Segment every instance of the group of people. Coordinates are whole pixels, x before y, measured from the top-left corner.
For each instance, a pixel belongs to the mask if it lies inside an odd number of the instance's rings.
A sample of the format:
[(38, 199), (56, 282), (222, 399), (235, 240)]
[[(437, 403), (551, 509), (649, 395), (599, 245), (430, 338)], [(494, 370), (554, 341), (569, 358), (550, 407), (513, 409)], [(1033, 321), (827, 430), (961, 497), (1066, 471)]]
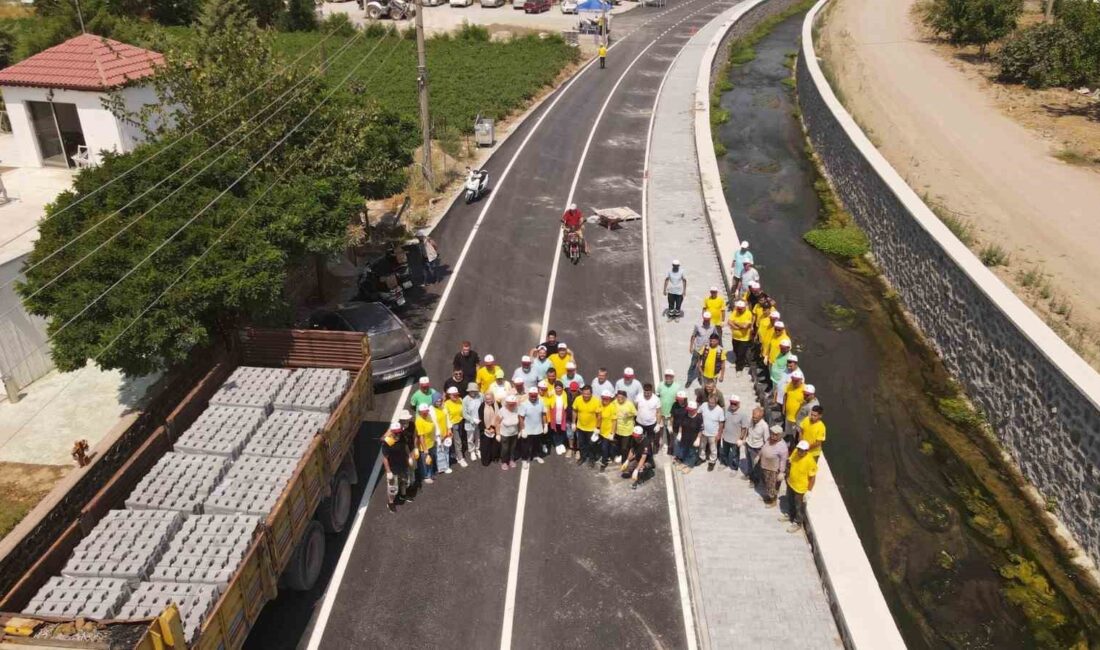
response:
[[(677, 459), (685, 473), (704, 460), (712, 470), (718, 463), (742, 472), (744, 479), (763, 489), (765, 506), (775, 508), (781, 480), (786, 477), (791, 533), (800, 530), (805, 518), (805, 495), (813, 488), (819, 459), (826, 436), (824, 409), (817, 398), (815, 385), (808, 384), (793, 345), (792, 336), (779, 311), (777, 301), (762, 290), (760, 276), (747, 241), (742, 241), (733, 261), (731, 291), (727, 297), (717, 286), (711, 286), (704, 298), (700, 321), (694, 326), (689, 341), (691, 358), (684, 387), (700, 382), (693, 401), (687, 401), (686, 390), (680, 400), (687, 424), (676, 429), (680, 438)], [(718, 388), (731, 364), (735, 373), (749, 372), (762, 408), (742, 409), (740, 397), (732, 394), (727, 400)], [(668, 299), (668, 311), (674, 314), (680, 310), (689, 283), (679, 260), (674, 260), (662, 286)], [(729, 350), (725, 345), (728, 330)]]

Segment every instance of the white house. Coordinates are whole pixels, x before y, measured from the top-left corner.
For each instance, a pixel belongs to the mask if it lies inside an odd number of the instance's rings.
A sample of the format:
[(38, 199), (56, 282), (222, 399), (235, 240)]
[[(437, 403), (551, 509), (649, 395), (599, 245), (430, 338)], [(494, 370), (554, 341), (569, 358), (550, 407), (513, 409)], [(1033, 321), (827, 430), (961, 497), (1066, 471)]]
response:
[(139, 81), (150, 76), (165, 59), (161, 54), (95, 35), (82, 34), (0, 71), (0, 88), (15, 140), (18, 160), (3, 160), (4, 165), (22, 167), (58, 166), (71, 168), (87, 163), (98, 164), (101, 151), (128, 152), (142, 139), (141, 129), (116, 117), (103, 103), (110, 93), (119, 92), (128, 111), (134, 111), (158, 101), (151, 87)]

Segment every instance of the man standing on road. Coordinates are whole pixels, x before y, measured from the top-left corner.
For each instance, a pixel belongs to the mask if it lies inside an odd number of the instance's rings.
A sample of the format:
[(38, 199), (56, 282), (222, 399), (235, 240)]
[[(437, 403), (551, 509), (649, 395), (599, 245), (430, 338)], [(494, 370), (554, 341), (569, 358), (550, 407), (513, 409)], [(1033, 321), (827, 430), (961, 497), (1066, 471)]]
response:
[(387, 432), (382, 438), (381, 445), (382, 459), (387, 488), (387, 503), (388, 509), (391, 513), (396, 512), (396, 505), (405, 501), (408, 482), (407, 473), (408, 454), (403, 441), (401, 440), (402, 426), (400, 422), (394, 421)]
[(434, 450), (436, 443), (436, 427), (432, 417), (430, 404), (422, 403), (417, 408), (417, 415), (415, 421), (415, 428), (417, 436), (418, 466), (422, 482), (426, 484), (434, 483), (433, 477), (436, 472), (434, 456)]
[(486, 354), (483, 366), (477, 369), (474, 381), (478, 383), (480, 389), (483, 394), (487, 394), (490, 388), (496, 379), (498, 367), (496, 366), (495, 357), (491, 354)]
[(566, 363), (566, 371), (563, 377), (561, 375), (561, 380), (567, 388), (571, 386), (571, 384), (576, 383), (578, 387), (583, 387), (585, 383), (583, 376), (576, 372), (577, 367), (575, 361), (572, 360)]
[(703, 435), (699, 447), (700, 459), (705, 459), (708, 464), (708, 471), (713, 471), (717, 460), (717, 440), (722, 436), (725, 426), (725, 413), (723, 408), (717, 404), (716, 396), (712, 394), (704, 405), (699, 408), (699, 412), (702, 417), (703, 429)]
[[(472, 349), (472, 345), (470, 341), (462, 341), (459, 353), (455, 354), (452, 365), (455, 368), (461, 369), (463, 373), (463, 379), (467, 382), (478, 381), (478, 374), (480, 358), (477, 352)], [(486, 387), (482, 387), (482, 392)]]
[(444, 384), (443, 389), (445, 395), (449, 394), (451, 388), (455, 388), (461, 398), (466, 394), (466, 386), (469, 380), (466, 379), (461, 368), (456, 366), (452, 372), (452, 376), (447, 379)]
[(680, 445), (677, 439), (677, 432), (680, 431), (680, 426), (687, 413), (687, 393), (683, 390), (678, 390), (675, 396), (675, 400), (670, 409), (666, 422), (669, 437), (667, 450), (666, 454), (674, 456), (674, 463), (681, 457)]
[(447, 417), (447, 422), (451, 437), (450, 458), (450, 464), (458, 463), (462, 467), (467, 467), (466, 456), (470, 451), (465, 435), (464, 408), (459, 389), (453, 386), (447, 389), (445, 402), (443, 406)]
[(615, 443), (614, 438), (616, 428), (618, 405), (614, 400), (614, 394), (610, 391), (604, 391), (601, 395), (601, 407), (597, 415), (597, 422), (599, 430), (599, 440), (601, 456), (601, 471), (605, 470), (610, 461)]
[(666, 275), (663, 286), (663, 292), (668, 301), (668, 305), (666, 314), (670, 317), (679, 317), (682, 313), (682, 308), (683, 300), (687, 287), (687, 281), (680, 264), (679, 260), (673, 260), (670, 271)]
[(771, 392), (774, 388), (777, 392), (785, 388), (786, 378), (797, 369), (798, 357), (790, 352), (792, 342), (788, 339), (781, 339), (779, 345), (779, 354), (771, 364), (767, 375), (766, 390)]
[(438, 281), (439, 277), (438, 271), (439, 259), (438, 247), (436, 243), (430, 236), (426, 230), (419, 230), (417, 237), (419, 241), (419, 246), (423, 261), (423, 267), (425, 279), (425, 284), (432, 284)]
[(525, 468), (529, 466), (529, 462), (533, 459), (540, 463), (544, 462), (539, 452), (547, 422), (545, 406), (537, 387), (533, 386), (527, 391), (528, 399), (518, 409), (520, 420), (520, 439), (519, 443), (520, 455)]
[(417, 390), (413, 392), (410, 398), (410, 404), (411, 408), (418, 410), (421, 405), (431, 405), (435, 397), (438, 393), (431, 387), (430, 380), (426, 375), (419, 378)]
[(646, 383), (643, 387), (643, 392), (637, 403), (637, 412), (636, 423), (642, 427), (646, 440), (651, 442), (656, 441), (654, 446), (659, 445), (660, 435), (657, 431), (658, 422), (662, 405), (660, 398), (654, 392), (652, 384)]
[(433, 402), (430, 412), (430, 416), (435, 428), (435, 458), (437, 470), (445, 474), (453, 473), (450, 460), (452, 450), (455, 443), (448, 422), (448, 416), (444, 406), (444, 396), (436, 392), (433, 397)]
[(671, 454), (673, 449), (671, 442), (671, 410), (676, 401), (677, 393), (681, 391), (681, 387), (675, 380), (675, 372), (669, 368), (664, 371), (664, 380), (657, 386), (656, 393), (661, 405), (659, 413), (657, 431), (653, 441), (653, 453), (659, 452), (663, 441), (666, 446), (667, 453)]
[(592, 383), (593, 394), (600, 400), (604, 392), (608, 392), (613, 396), (616, 390), (614, 383), (608, 379), (608, 370), (601, 366), (598, 370), (597, 377)]
[(751, 419), (747, 409), (742, 409), (739, 396), (731, 394), (726, 414), (726, 420), (721, 441), (719, 456), (720, 462), (731, 470), (737, 471), (741, 455), (740, 448), (747, 432)]
[(719, 336), (719, 343), (721, 343), (722, 329), (722, 325), (725, 319), (726, 303), (726, 299), (720, 294), (719, 287), (715, 286), (711, 286), (708, 294), (703, 301), (703, 312), (709, 312), (715, 331)]
[(594, 397), (592, 386), (584, 385), (579, 396), (574, 399), (572, 404), (574, 436), (577, 453), (578, 465), (587, 460), (594, 464), (595, 460), (595, 444), (591, 439), (598, 429), (598, 416), (602, 407), (601, 400)]
[(469, 460), (476, 461), (479, 456), (478, 450), (480, 445), (480, 432), (483, 421), (481, 415), (483, 402), (478, 385), (474, 382), (470, 382), (467, 386), (466, 396), (462, 400), (462, 415), (465, 438), (464, 449)]
[(621, 463), (628, 453), (631, 445), (633, 432), (636, 422), (637, 410), (635, 402), (631, 401), (625, 390), (618, 390), (616, 397), (616, 421), (615, 428), (617, 449), (615, 459), (615, 463)]
[(789, 460), (787, 485), (789, 517), (791, 524), (787, 532), (794, 533), (800, 531), (805, 521), (805, 497), (814, 487), (817, 469), (817, 463), (809, 453), (810, 443), (804, 440), (799, 442)]
[(826, 426), (823, 420), (823, 407), (817, 405), (812, 408), (809, 415), (800, 421), (796, 428), (796, 434), (800, 442), (804, 441), (809, 443), (808, 453), (813, 459), (815, 463), (819, 461), (823, 444), (826, 438)]
[(537, 356), (538, 348), (544, 348), (548, 351), (556, 351), (559, 342), (556, 330), (550, 329), (547, 333), (547, 339), (536, 346), (528, 353), (532, 356)]
[(599, 60), (601, 69), (605, 69), (607, 50), (607, 46), (601, 43), (598, 50)]
[[(764, 409), (760, 407), (755, 407), (742, 436), (743, 452), (747, 462), (747, 466), (744, 471), (744, 478), (751, 481), (755, 486), (760, 480), (760, 455), (763, 448), (768, 443), (769, 431), (767, 423), (764, 419)], [(787, 452), (784, 448), (784, 459)]]
[(698, 370), (699, 360), (711, 336), (717, 332), (713, 325), (710, 312), (703, 312), (701, 323), (695, 325), (689, 342), (689, 347), (691, 355), (691, 359), (684, 387), (685, 389), (691, 386), (692, 382), (698, 377)]
[(787, 384), (785, 390), (777, 395), (783, 408), (785, 419), (785, 434), (789, 439), (794, 440), (796, 422), (795, 418), (805, 398), (803, 387), (803, 374), (801, 370), (797, 370), (790, 374), (790, 380)]
[(551, 366), (556, 372), (556, 380), (565, 377), (567, 372), (567, 364), (572, 363), (574, 359), (565, 342), (559, 342), (554, 353), (550, 358)]
[(521, 358), (521, 365), (515, 369), (512, 375), (512, 381), (522, 380), (525, 386), (536, 386), (539, 378), (537, 372), (533, 366), (533, 361), (531, 357), (524, 354)]
[(628, 400), (635, 404), (642, 393), (642, 384), (636, 380), (634, 371), (632, 367), (624, 368), (623, 378), (617, 381), (615, 387), (616, 393), (620, 392), (624, 392)]
[(735, 371), (739, 374), (748, 364), (751, 345), (753, 317), (744, 300), (737, 300), (734, 304), (734, 308), (730, 313), (728, 320), (731, 332), (731, 342), (734, 357)]
[(682, 472), (686, 474), (692, 471), (698, 461), (698, 448), (696, 443), (703, 426), (702, 416), (698, 412), (698, 404), (693, 401), (686, 403), (686, 411), (677, 426), (676, 435), (677, 448), (678, 452), (677, 459), (682, 465)]
[(731, 295), (736, 296), (740, 296), (743, 289), (742, 276), (744, 268), (744, 261), (752, 262), (754, 258), (749, 248), (749, 241), (741, 241), (739, 250), (735, 253), (732, 266), (733, 284)]
[(720, 334), (716, 332), (710, 336), (708, 345), (701, 354), (698, 362), (699, 366), (698, 370), (700, 375), (705, 382), (715, 381), (720, 382), (724, 381), (725, 353), (720, 344)]
[(800, 423), (809, 416), (813, 408), (820, 405), (820, 403), (816, 396), (816, 387), (812, 384), (806, 383), (803, 387), (804, 401), (796, 417), (796, 421)]
[(504, 407), (498, 411), (496, 425), (500, 447), (501, 469), (507, 470), (516, 466), (516, 443), (520, 429), (520, 417), (518, 411), (518, 400), (513, 394), (504, 399)]
[(778, 488), (786, 469), (788, 458), (788, 447), (782, 438), (784, 429), (779, 425), (774, 425), (770, 429), (767, 441), (760, 450), (759, 463), (764, 491), (763, 499), (766, 507), (772, 508), (777, 505)]
[[(541, 344), (536, 351), (536, 357), (532, 362), (532, 366), (536, 372), (537, 376), (537, 380), (545, 380), (548, 371), (552, 368), (548, 353), (548, 348)], [(535, 384), (527, 384), (532, 387)]]
[[(745, 259), (742, 264), (743, 268), (741, 279), (743, 287), (751, 287), (754, 283), (759, 290), (760, 278), (760, 273), (755, 267), (753, 259)], [(739, 294), (739, 297), (744, 297), (744, 294)]]

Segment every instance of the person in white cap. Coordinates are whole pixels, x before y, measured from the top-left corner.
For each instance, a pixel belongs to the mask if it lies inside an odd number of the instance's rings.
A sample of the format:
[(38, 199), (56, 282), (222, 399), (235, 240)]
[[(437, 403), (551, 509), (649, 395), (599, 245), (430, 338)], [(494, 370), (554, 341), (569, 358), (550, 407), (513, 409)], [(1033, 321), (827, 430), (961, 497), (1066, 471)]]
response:
[(479, 409), (478, 416), (480, 420), (480, 431), (478, 455), (483, 466), (488, 466), (495, 460), (500, 459), (500, 442), (499, 427), (500, 419), (499, 414), (503, 407), (502, 403), (495, 400), (492, 395), (486, 394), (484, 399)]
[(747, 433), (751, 420), (749, 409), (742, 408), (740, 397), (732, 393), (728, 399), (725, 416), (726, 420), (719, 446), (719, 460), (722, 466), (734, 471), (739, 469), (741, 453), (742, 441)]
[(769, 360), (767, 354), (771, 348), (771, 344), (774, 333), (774, 324), (781, 319), (780, 313), (773, 307), (764, 317), (758, 320), (757, 325), (757, 338), (760, 344), (760, 356), (766, 368)]
[(749, 242), (746, 240), (740, 243), (739, 249), (734, 255), (732, 266), (733, 286), (732, 295), (740, 295), (742, 284), (742, 276), (745, 261), (753, 262), (754, 258), (752, 253), (749, 249)]
[(796, 417), (796, 421), (801, 423), (803, 419), (808, 418), (813, 407), (821, 405), (816, 394), (816, 387), (812, 384), (806, 383), (803, 388), (804, 401)]
[(785, 434), (789, 440), (793, 440), (796, 422), (795, 418), (805, 399), (804, 389), (804, 376), (802, 370), (797, 370), (790, 374), (790, 380), (787, 384), (782, 395), (782, 406), (785, 419)]
[(668, 432), (667, 446), (666, 453), (674, 457), (673, 459), (674, 465), (681, 456), (680, 446), (676, 439), (677, 433), (680, 429), (680, 424), (687, 415), (688, 396), (686, 391), (681, 389), (676, 392), (674, 401), (670, 409), (669, 415), (665, 422)]
[(636, 423), (641, 426), (647, 440), (652, 442), (656, 437), (659, 445), (660, 435), (657, 430), (662, 403), (659, 397), (655, 394), (653, 385), (646, 382), (643, 386), (643, 391), (636, 404), (637, 408)]
[(725, 320), (725, 316), (727, 304), (726, 299), (721, 293), (719, 287), (715, 285), (710, 287), (709, 292), (703, 299), (703, 312), (707, 312), (711, 314), (711, 321), (721, 340), (722, 332), (722, 326)]
[(593, 396), (593, 388), (588, 385), (583, 385), (579, 396), (573, 399), (572, 406), (572, 421), (578, 464), (583, 463), (587, 460), (590, 464), (595, 464), (596, 448), (591, 439), (596, 433), (599, 427), (599, 416), (603, 405), (600, 399)]
[(791, 350), (791, 342), (789, 338), (779, 339), (779, 353), (769, 367), (768, 374), (766, 375), (767, 383), (767, 390), (784, 388), (789, 377), (789, 374), (798, 368), (798, 357)]
[(631, 488), (636, 489), (640, 482), (647, 480), (653, 473), (655, 467), (653, 446), (651, 440), (645, 433), (641, 426), (635, 426), (632, 435), (633, 442), (630, 450), (620, 468), (621, 478), (628, 478), (632, 480)]
[(429, 485), (434, 482), (433, 477), (436, 472), (435, 458), (436, 434), (436, 426), (431, 413), (432, 409), (431, 405), (426, 403), (418, 405), (414, 424), (417, 437), (418, 467), (422, 482)]
[(716, 395), (712, 394), (708, 398), (707, 402), (699, 406), (698, 412), (702, 417), (703, 426), (702, 435), (698, 443), (700, 460), (705, 460), (708, 465), (708, 471), (713, 471), (718, 459), (718, 440), (722, 438), (726, 422), (725, 411), (723, 407), (717, 404)]
[(728, 322), (730, 326), (732, 348), (736, 373), (742, 372), (749, 363), (752, 342), (753, 314), (748, 310), (746, 301), (740, 299), (735, 301), (728, 318)]
[[(742, 455), (745, 459), (743, 471), (743, 478), (751, 481), (754, 485), (758, 485), (761, 477), (761, 471), (759, 459), (761, 451), (768, 441), (769, 429), (767, 422), (764, 418), (764, 409), (758, 406), (753, 409), (742, 437)], [(784, 448), (784, 458), (787, 452)]]
[(615, 389), (616, 393), (620, 391), (625, 392), (627, 399), (636, 404), (642, 392), (642, 385), (635, 377), (634, 369), (631, 367), (625, 367), (623, 373), (623, 377), (615, 383)]
[(770, 344), (765, 356), (766, 362), (770, 365), (782, 352), (781, 347), (784, 340), (789, 341), (793, 340), (785, 322), (781, 320), (776, 320), (773, 325), (773, 333)]
[(567, 370), (567, 364), (574, 362), (574, 357), (565, 342), (559, 342), (556, 349), (550, 357), (551, 366), (556, 372), (556, 380), (565, 377)]
[(546, 378), (547, 372), (553, 367), (549, 358), (548, 349), (544, 346), (540, 345), (536, 351), (536, 356), (533, 361), (532, 365), (536, 371), (538, 380), (542, 380)]
[(466, 395), (462, 400), (462, 424), (465, 437), (464, 449), (467, 457), (471, 462), (479, 459), (480, 435), (482, 427), (482, 408), (484, 401), (476, 382), (470, 382), (467, 386)]
[(478, 384), (480, 389), (483, 394), (487, 394), (491, 385), (493, 384), (496, 378), (498, 368), (493, 354), (487, 354), (484, 359), (483, 364), (477, 371), (475, 380)]
[(718, 333), (712, 321), (712, 313), (704, 311), (700, 322), (694, 326), (689, 342), (689, 348), (692, 355), (685, 381), (684, 388), (690, 387), (694, 380), (699, 377), (698, 370), (699, 360), (712, 335)]
[(582, 375), (577, 372), (577, 366), (574, 360), (570, 360), (565, 366), (566, 370), (564, 376), (559, 377), (567, 389), (573, 382), (577, 383), (579, 387), (583, 387), (586, 383)]
[(682, 307), (687, 288), (687, 280), (679, 260), (674, 259), (670, 269), (667, 273), (663, 283), (663, 294), (667, 297), (668, 305), (664, 314), (669, 318), (676, 319), (682, 316)]
[(547, 416), (544, 401), (540, 398), (538, 386), (534, 386), (527, 390), (527, 399), (519, 404), (517, 409), (520, 417), (520, 439), (518, 443), (519, 455), (523, 462), (524, 468), (528, 467), (531, 460), (536, 460), (540, 463), (544, 462), (541, 456), (540, 449), (542, 445), (542, 438), (547, 427)]
[(402, 428), (401, 436), (402, 442), (406, 451), (407, 460), (406, 465), (406, 475), (408, 484), (413, 486), (417, 481), (417, 468), (419, 456), (417, 431), (414, 422), (414, 414), (407, 409), (402, 409), (399, 413), (397, 419)]
[(381, 439), (381, 456), (386, 479), (387, 493), (387, 505), (390, 512), (395, 512), (397, 504), (405, 501), (408, 482), (407, 466), (408, 454), (402, 439), (403, 425), (395, 419)]
[(703, 427), (702, 416), (698, 413), (699, 407), (695, 401), (689, 401), (686, 405), (685, 413), (678, 423), (675, 431), (677, 448), (676, 460), (681, 464), (681, 471), (688, 474), (698, 462), (698, 450), (697, 443)]
[(421, 404), (431, 405), (438, 394), (431, 386), (430, 380), (426, 375), (419, 378), (417, 389), (410, 395), (410, 405), (412, 409), (417, 410)]
[(788, 516), (791, 523), (788, 532), (795, 533), (801, 530), (805, 517), (805, 500), (808, 493), (813, 489), (817, 471), (817, 462), (810, 453), (810, 443), (805, 440), (798, 442), (789, 459), (787, 476)]
[(495, 368), (495, 380), (485, 392), (486, 399), (495, 403), (498, 407), (502, 406), (505, 398), (510, 395), (514, 394), (514, 390), (511, 384), (505, 380), (505, 375), (503, 369), (499, 366)]
[(789, 453), (788, 446), (783, 440), (783, 427), (779, 425), (774, 425), (767, 430), (768, 434), (766, 443), (761, 447), (759, 457), (760, 479), (763, 490), (763, 500), (766, 507), (771, 508), (777, 505), (778, 489), (786, 469)]
[(511, 377), (512, 381), (520, 380), (528, 387), (535, 386), (539, 379), (538, 373), (533, 366), (533, 359), (528, 354), (521, 357), (521, 365), (515, 369)]
[(618, 390), (616, 396), (615, 403), (616, 407), (615, 442), (616, 446), (615, 455), (615, 462), (620, 464), (629, 451), (632, 438), (633, 429), (636, 424), (637, 409), (635, 403), (629, 399), (625, 390)]
[(435, 458), (437, 471), (446, 474), (454, 473), (450, 462), (453, 446), (456, 441), (453, 438), (444, 406), (444, 399), (443, 395), (436, 393), (433, 399), (433, 403), (430, 413), (436, 431)]
[(563, 237), (567, 239), (570, 233), (575, 233), (578, 235), (584, 254), (589, 254), (589, 250), (587, 242), (584, 236), (584, 220), (582, 212), (579, 210), (576, 203), (571, 203), (564, 212), (561, 218)]
[(446, 414), (452, 442), (450, 449), (450, 464), (456, 463), (462, 467), (467, 467), (466, 456), (470, 450), (465, 433), (464, 409), (460, 390), (453, 386), (446, 390), (446, 398), (443, 404), (443, 408)]
[(502, 471), (516, 466), (516, 445), (520, 429), (520, 420), (518, 410), (518, 400), (513, 394), (504, 399), (504, 406), (497, 413), (496, 427), (498, 439), (500, 446), (500, 458)]
[(755, 267), (754, 260), (748, 259), (743, 262), (743, 269), (741, 279), (743, 285), (750, 286), (754, 283), (759, 285), (760, 279), (760, 273)]
[(653, 438), (653, 453), (659, 453), (663, 441), (666, 446), (668, 455), (672, 453), (671, 436), (671, 418), (673, 406), (676, 402), (676, 395), (682, 390), (682, 386), (675, 380), (675, 372), (670, 368), (665, 368), (663, 375), (663, 379), (657, 386), (655, 391), (660, 403), (656, 432)]
[(601, 393), (601, 406), (597, 416), (597, 421), (601, 459), (601, 471), (605, 470), (616, 447), (614, 439), (617, 421), (618, 405), (614, 400), (615, 395), (611, 390), (606, 390)]

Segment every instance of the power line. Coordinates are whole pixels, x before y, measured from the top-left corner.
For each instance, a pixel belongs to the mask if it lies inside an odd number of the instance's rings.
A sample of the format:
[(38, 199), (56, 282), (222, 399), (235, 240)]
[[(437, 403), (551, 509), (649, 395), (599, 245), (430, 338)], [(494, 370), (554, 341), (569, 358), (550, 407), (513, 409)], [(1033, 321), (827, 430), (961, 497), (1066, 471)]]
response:
[(57, 216), (126, 177), (141, 165), (150, 162), (169, 150), (254, 94), (274, 81), (280, 74), (293, 67), (339, 31), (340, 27), (338, 26), (288, 64), (282, 67), (257, 87), (242, 96), (202, 123), (192, 128), (165, 147), (159, 150), (145, 160), (108, 181), (37, 223), (1, 242), (0, 248), (5, 247), (16, 240), (40, 227), (42, 223)]

